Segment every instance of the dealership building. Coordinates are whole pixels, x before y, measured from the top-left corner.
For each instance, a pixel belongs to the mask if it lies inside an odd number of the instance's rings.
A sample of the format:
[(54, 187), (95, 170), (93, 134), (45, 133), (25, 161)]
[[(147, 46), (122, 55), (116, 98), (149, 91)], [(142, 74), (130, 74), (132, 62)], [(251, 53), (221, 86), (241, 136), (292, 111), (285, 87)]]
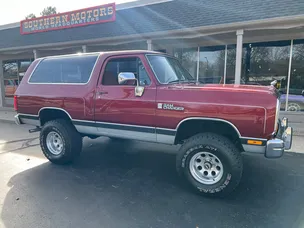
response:
[(214, 1), (198, 0), (139, 0), (139, 1), (120, 4), (111, 4), (84, 9), (74, 11), (0, 26), (0, 107), (11, 106), (13, 94), (29, 65), (36, 58), (55, 55), (115, 50), (128, 50), (135, 49), (160, 51), (174, 56), (179, 59), (184, 67), (201, 83), (267, 85), (274, 80), (278, 81), (278, 87), (282, 93), (281, 100), (281, 111), (304, 113), (304, 0), (218, 0)]

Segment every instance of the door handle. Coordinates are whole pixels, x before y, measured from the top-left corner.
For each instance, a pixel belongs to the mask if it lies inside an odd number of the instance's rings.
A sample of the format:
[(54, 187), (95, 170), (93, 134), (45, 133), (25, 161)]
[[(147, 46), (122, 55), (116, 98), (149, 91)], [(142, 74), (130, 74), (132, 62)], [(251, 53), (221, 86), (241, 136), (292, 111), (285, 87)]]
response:
[(108, 92), (104, 91), (100, 91), (99, 90), (98, 95), (101, 95), (108, 94)]

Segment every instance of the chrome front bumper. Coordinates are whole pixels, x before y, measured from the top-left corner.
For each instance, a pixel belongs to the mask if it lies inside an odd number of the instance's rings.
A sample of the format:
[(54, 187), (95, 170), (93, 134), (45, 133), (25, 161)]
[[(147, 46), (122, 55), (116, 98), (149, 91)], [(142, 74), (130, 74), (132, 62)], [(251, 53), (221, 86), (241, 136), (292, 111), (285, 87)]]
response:
[(288, 127), (288, 120), (287, 118), (283, 118), (279, 124), (279, 129), (274, 139), (268, 140), (266, 146), (265, 157), (270, 158), (277, 158), (281, 157), (284, 153), (285, 150), (289, 150), (291, 148), (292, 144), (292, 139), (293, 131), (292, 127)]

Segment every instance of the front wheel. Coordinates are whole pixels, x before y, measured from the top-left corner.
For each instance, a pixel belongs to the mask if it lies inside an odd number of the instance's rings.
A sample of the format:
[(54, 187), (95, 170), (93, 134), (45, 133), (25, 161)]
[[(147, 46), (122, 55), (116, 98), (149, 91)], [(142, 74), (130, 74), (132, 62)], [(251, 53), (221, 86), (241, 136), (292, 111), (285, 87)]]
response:
[(202, 133), (189, 138), (181, 147), (176, 160), (177, 171), (190, 183), (195, 190), (205, 195), (216, 196), (223, 196), (233, 191), (238, 185), (241, 179), (243, 167), (240, 151), (231, 143), (231, 141), (224, 137), (213, 133)]

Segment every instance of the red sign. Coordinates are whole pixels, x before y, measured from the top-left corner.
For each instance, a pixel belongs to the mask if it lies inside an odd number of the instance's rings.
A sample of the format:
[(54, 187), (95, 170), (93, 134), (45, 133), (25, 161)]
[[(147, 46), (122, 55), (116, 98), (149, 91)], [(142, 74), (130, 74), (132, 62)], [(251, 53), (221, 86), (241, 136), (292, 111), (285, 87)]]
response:
[(27, 34), (40, 32), (44, 32), (53, 30), (57, 30), (94, 24), (115, 21), (116, 17), (115, 3), (114, 3), (88, 8), (59, 14), (42, 17), (25, 20), (20, 22), (20, 34)]

